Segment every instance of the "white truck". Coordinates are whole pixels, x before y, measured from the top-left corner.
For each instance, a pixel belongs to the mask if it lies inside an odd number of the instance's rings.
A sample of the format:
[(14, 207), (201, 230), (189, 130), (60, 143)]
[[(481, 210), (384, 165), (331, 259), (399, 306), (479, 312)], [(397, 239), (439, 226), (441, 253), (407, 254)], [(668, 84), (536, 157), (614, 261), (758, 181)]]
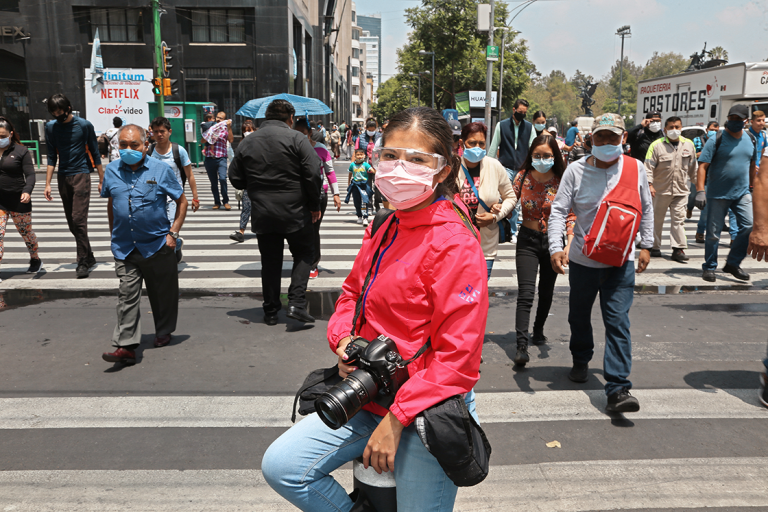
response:
[(663, 119), (672, 116), (681, 117), (683, 126), (704, 126), (710, 121), (716, 121), (722, 126), (726, 120), (728, 111), (732, 105), (739, 103), (748, 105), (751, 112), (758, 110), (768, 113), (768, 62), (739, 63), (640, 81), (638, 85), (638, 93), (636, 122), (640, 122), (650, 110), (660, 110)]

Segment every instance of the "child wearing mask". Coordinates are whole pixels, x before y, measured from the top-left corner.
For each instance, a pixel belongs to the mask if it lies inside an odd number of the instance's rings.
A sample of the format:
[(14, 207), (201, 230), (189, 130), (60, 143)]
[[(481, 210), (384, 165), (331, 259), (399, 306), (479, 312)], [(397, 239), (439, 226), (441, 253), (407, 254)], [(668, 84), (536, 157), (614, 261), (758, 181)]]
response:
[(348, 190), (345, 203), (349, 203), (350, 196), (352, 196), (358, 218), (357, 223), (367, 227), (368, 223), (369, 200), (368, 185), (369, 173), (373, 173), (373, 168), (365, 161), (366, 155), (365, 150), (359, 148), (355, 150), (355, 158), (354, 162), (350, 164), (349, 169)]

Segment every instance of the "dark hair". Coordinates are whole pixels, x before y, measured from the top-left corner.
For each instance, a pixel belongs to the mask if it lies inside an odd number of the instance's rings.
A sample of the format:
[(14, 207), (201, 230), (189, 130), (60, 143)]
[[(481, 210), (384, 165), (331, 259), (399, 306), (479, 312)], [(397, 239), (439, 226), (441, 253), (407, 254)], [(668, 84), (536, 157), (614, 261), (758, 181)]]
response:
[(245, 133), (246, 132), (246, 128), (250, 128), (251, 129), (247, 131), (256, 131), (256, 129), (253, 123), (254, 122), (249, 119), (243, 122), (241, 126), (241, 133)]
[(466, 141), (469, 136), (474, 133), (482, 132), (487, 139), (487, 127), (483, 122), (477, 121), (470, 123), (466, 124), (462, 129), (460, 138), (465, 141)]
[(48, 112), (52, 114), (57, 110), (61, 110), (68, 113), (71, 109), (71, 104), (69, 99), (64, 95), (60, 93), (56, 93), (49, 97), (46, 102), (47, 106)]
[(513, 108), (516, 109), (520, 106), (523, 105), (521, 106), (529, 107), (529, 104), (527, 100), (523, 99), (517, 99), (514, 103)]
[(214, 117), (214, 115), (213, 114), (209, 112), (204, 115), (204, 121), (209, 121), (213, 119)]
[(386, 139), (388, 135), (396, 131), (403, 130), (416, 129), (430, 141), (430, 151), (443, 156), (451, 167), (451, 171), (444, 181), (437, 186), (436, 193), (451, 199), (459, 192), (457, 183), (458, 173), (461, 164), (458, 156), (453, 153), (453, 140), (452, 131), (448, 123), (438, 111), (427, 107), (414, 107), (400, 111), (391, 118), (387, 127), (382, 136), (382, 146), (386, 145)]
[(113, 120), (113, 124), (114, 128), (119, 128), (122, 126), (123, 122), (121, 118), (119, 117), (114, 117)]
[(661, 113), (659, 111), (653, 110), (651, 111), (650, 111), (646, 114), (645, 119), (651, 119), (654, 117), (661, 117)]
[(269, 104), (266, 110), (265, 116), (266, 120), (277, 120), (285, 122), (289, 120), (295, 113), (295, 109), (291, 103), (282, 99), (276, 99)]
[(680, 117), (674, 116), (670, 116), (670, 117), (666, 119), (664, 126), (666, 128), (667, 125), (675, 122), (680, 121), (682, 124), (682, 120)]
[(354, 150), (355, 153), (359, 152), (366, 153), (366, 149), (361, 147), (359, 147)]
[(171, 125), (169, 121), (166, 117), (158, 116), (152, 120), (150, 124), (150, 128), (162, 127), (171, 132)]
[(576, 125), (577, 127), (578, 122), (579, 121), (575, 120), (571, 122), (571, 126), (575, 127)]
[(566, 168), (565, 163), (555, 137), (553, 137), (550, 133), (545, 131), (534, 139), (531, 143), (528, 154), (522, 169), (527, 170), (535, 170), (532, 165), (533, 156), (532, 155), (535, 148), (542, 145), (547, 145), (552, 152), (554, 159), (554, 164), (552, 168), (554, 175), (561, 179)]
[(543, 110), (539, 110), (535, 112), (531, 118), (533, 120), (542, 117), (546, 119), (547, 117), (544, 111)]
[(226, 120), (227, 115), (225, 111), (221, 110), (216, 113), (216, 115), (217, 117), (219, 113), (224, 113), (225, 117)]
[(366, 125), (365, 123), (366, 128), (372, 126), (376, 127), (377, 125), (377, 121), (372, 117), (371, 117), (366, 120)]
[(8, 132), (12, 132), (11, 139), (14, 144), (21, 144), (18, 134), (15, 130), (13, 125), (10, 120), (4, 117), (0, 117), (0, 128), (5, 128)]
[(352, 128), (352, 136), (358, 136), (359, 134), (358, 124), (354, 124)]
[(710, 121), (707, 125), (707, 131), (713, 125), (717, 125), (719, 128), (719, 123), (716, 121)]
[(310, 123), (306, 117), (300, 117), (296, 118), (292, 127), (295, 130), (303, 132), (307, 134), (311, 134), (312, 130)]

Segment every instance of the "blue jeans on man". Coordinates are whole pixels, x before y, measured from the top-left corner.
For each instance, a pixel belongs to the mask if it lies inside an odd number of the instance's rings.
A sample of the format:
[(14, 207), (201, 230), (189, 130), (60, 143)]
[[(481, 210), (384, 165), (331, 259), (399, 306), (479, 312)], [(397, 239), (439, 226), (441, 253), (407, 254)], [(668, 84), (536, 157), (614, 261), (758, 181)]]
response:
[(227, 192), (227, 157), (216, 158), (212, 157), (206, 157), (204, 163), (207, 174), (210, 181), (215, 205), (222, 206), (219, 193), (219, 185), (221, 189), (221, 198), (224, 204), (229, 204), (229, 198)]
[[(728, 223), (729, 232), (732, 244), (738, 233), (738, 228), (735, 213), (731, 207), (728, 211), (729, 220)], [(706, 232), (707, 222), (707, 205), (700, 212), (699, 220), (697, 224), (697, 229), (696, 233), (703, 236)], [(693, 211), (696, 192), (696, 188), (695, 184), (691, 183), (690, 186), (691, 191), (689, 195), (687, 209)]]
[(705, 248), (705, 261), (702, 265), (703, 270), (713, 270), (717, 268), (717, 262), (720, 234), (724, 225), (726, 211), (731, 210), (734, 214), (735, 220), (732, 216), (731, 225), (735, 224), (738, 228), (738, 232), (731, 242), (731, 249), (725, 263), (735, 267), (740, 267), (741, 262), (745, 259), (753, 223), (752, 202), (752, 195), (748, 193), (738, 199), (733, 200), (727, 199), (713, 199), (707, 198), (707, 224)]
[(631, 340), (629, 312), (632, 305), (635, 281), (634, 262), (629, 261), (621, 267), (599, 268), (586, 267), (570, 261), (569, 266), (569, 276), (570, 290), (568, 319), (571, 331), (570, 348), (574, 364), (588, 364), (594, 355), (594, 342), (591, 321), (592, 308), (599, 292), (600, 298), (600, 305), (605, 331), (605, 345), (603, 367), (606, 396), (618, 392), (623, 388), (631, 389), (632, 385), (628, 378), (631, 370)]

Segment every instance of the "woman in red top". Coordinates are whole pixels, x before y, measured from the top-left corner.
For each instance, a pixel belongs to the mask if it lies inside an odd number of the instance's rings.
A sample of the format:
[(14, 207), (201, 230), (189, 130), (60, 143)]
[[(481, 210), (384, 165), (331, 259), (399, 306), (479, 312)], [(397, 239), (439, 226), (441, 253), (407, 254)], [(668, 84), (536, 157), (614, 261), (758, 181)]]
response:
[[(545, 322), (550, 311), (555, 283), (557, 276), (550, 263), (549, 246), (547, 230), (551, 204), (554, 200), (565, 168), (564, 161), (556, 140), (547, 131), (534, 139), (522, 171), (517, 174), (513, 184), (513, 188), (521, 205), (523, 220), (516, 247), (516, 264), (518, 283), (518, 292), (516, 316), (517, 350), (513, 363), (523, 366), (529, 361), (528, 349), (529, 339), (529, 321), (534, 298), (536, 277), (539, 273), (539, 301), (533, 328), (533, 335), (530, 341), (537, 345), (545, 343), (547, 339), (543, 332)], [(567, 219), (568, 243), (565, 248), (566, 254), (572, 239), (575, 216), (572, 212)]]

